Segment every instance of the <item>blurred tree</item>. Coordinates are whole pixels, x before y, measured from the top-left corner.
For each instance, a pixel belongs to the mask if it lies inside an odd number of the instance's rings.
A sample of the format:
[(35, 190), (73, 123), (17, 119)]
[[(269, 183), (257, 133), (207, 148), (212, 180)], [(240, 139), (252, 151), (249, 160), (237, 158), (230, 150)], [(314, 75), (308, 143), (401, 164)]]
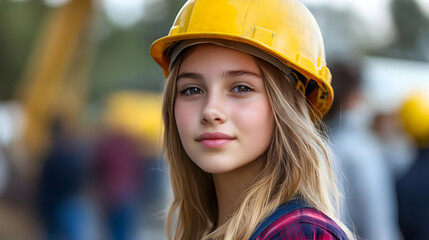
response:
[(12, 96), (13, 90), (21, 77), (23, 70), (31, 49), (37, 37), (44, 15), (49, 9), (40, 1), (0, 1), (0, 101), (9, 100)]
[(429, 20), (415, 0), (392, 0), (391, 7), (391, 12), (396, 31), (395, 39), (392, 44), (383, 49), (374, 51), (376, 55), (420, 61), (429, 61)]
[[(149, 54), (149, 49), (152, 42), (158, 38), (168, 33), (176, 14), (186, 0), (165, 0), (164, 4), (157, 6), (152, 4), (148, 6), (153, 8), (145, 12), (150, 16), (144, 16), (142, 20), (132, 27), (125, 28), (116, 26), (105, 17), (104, 13), (99, 16), (98, 34), (99, 39), (94, 66), (91, 79), (91, 100), (98, 100), (108, 93), (118, 89), (142, 89), (156, 91), (160, 91), (163, 83), (161, 70), (152, 59)], [(159, 14), (162, 16), (153, 17), (149, 15)]]
[(320, 25), (324, 40), (327, 57), (328, 61), (330, 59), (348, 56), (359, 56), (369, 48), (372, 41), (368, 41), (370, 38), (370, 32), (368, 28), (366, 28), (362, 19), (349, 9), (344, 10), (340, 10), (327, 6), (323, 6), (316, 8), (310, 8), (315, 17)]
[[(165, 0), (160, 4), (149, 4), (144, 16), (142, 20), (133, 26), (126, 28), (116, 26), (108, 20), (104, 13), (100, 12), (98, 19), (98, 24), (95, 29), (97, 37), (97, 45), (95, 59), (91, 75), (91, 100), (98, 99), (115, 90), (129, 88), (159, 91), (163, 85), (162, 72), (149, 55), (149, 49), (152, 42), (163, 35), (167, 34), (176, 14), (186, 0)], [(24, 73), (24, 67), (30, 56), (31, 51), (39, 34), (44, 17), (51, 9), (43, 4), (43, 1), (0, 1), (0, 100), (6, 100), (12, 98), (12, 93)]]

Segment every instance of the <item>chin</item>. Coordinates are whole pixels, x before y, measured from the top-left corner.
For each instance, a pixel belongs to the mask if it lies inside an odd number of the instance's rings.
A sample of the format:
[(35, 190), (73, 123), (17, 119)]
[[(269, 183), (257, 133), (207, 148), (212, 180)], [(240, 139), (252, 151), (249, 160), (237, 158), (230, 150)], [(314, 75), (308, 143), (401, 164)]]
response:
[(220, 174), (229, 172), (234, 170), (238, 167), (231, 166), (230, 164), (226, 164), (224, 163), (211, 161), (211, 162), (200, 163), (196, 163), (199, 168), (205, 172), (211, 174)]
[(252, 161), (232, 162), (235, 160), (231, 159), (221, 159), (223, 160), (215, 159), (211, 159), (211, 160), (203, 162), (198, 162), (200, 163), (195, 162), (200, 169), (207, 173), (212, 174), (222, 174), (234, 172), (238, 174), (239, 174), (244, 171), (247, 171), (254, 168), (253, 164), (250, 164), (254, 161)]
[(200, 169), (207, 173), (212, 174), (220, 174), (232, 171), (234, 169), (228, 168), (226, 168), (222, 166), (203, 166), (199, 165)]

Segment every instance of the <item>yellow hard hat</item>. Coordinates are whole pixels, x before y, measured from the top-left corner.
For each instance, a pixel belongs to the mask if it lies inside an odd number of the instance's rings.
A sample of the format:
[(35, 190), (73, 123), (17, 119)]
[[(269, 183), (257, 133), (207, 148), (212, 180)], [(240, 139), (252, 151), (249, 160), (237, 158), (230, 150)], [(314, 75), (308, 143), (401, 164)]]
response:
[(405, 128), (411, 137), (420, 145), (425, 144), (429, 144), (429, 98), (427, 94), (419, 93), (414, 93), (407, 98), (404, 103), (402, 107), (400, 112), (403, 124)]
[(171, 58), (170, 51), (179, 41), (201, 39), (215, 39), (253, 46), (278, 60), (283, 64), (293, 69), (292, 74), (296, 79), (296, 88), (303, 92), (306, 96), (316, 114), (322, 117), (329, 109), (333, 100), (333, 91), (331, 85), (331, 75), (329, 70), (326, 66), (325, 51), (322, 36), (318, 25), (310, 11), (298, 0), (188, 0), (178, 14), (168, 35), (155, 41), (151, 46), (150, 53), (153, 58), (164, 69), (164, 76), (168, 76)]
[(109, 94), (106, 99), (103, 119), (108, 127), (113, 128), (119, 128), (132, 135), (135, 135), (149, 141), (153, 145), (160, 148), (160, 139), (163, 129), (161, 117), (162, 102), (162, 98), (160, 94), (149, 92), (144, 92), (129, 90), (122, 90)]

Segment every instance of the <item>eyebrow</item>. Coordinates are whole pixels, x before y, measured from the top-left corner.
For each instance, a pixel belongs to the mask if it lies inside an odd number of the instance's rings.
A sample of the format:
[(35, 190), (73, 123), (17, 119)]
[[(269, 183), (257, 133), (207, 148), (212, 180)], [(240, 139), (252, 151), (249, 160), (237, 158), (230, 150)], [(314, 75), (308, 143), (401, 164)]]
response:
[[(223, 73), (222, 76), (226, 78), (233, 78), (248, 75), (258, 78), (262, 78), (259, 74), (244, 70), (232, 70)], [(183, 78), (188, 78), (198, 80), (202, 80), (204, 79), (203, 75), (197, 73), (189, 72), (182, 72), (184, 73), (180, 73), (177, 77), (177, 81)]]
[(184, 73), (180, 73), (177, 77), (177, 81), (178, 81), (183, 78), (187, 78), (199, 80), (203, 80), (204, 78), (201, 74), (189, 72), (182, 72)]
[(228, 71), (223, 74), (224, 77), (229, 78), (233, 78), (242, 76), (247, 75), (254, 76), (252, 77), (262, 78), (259, 74), (244, 70), (234, 70), (232, 71)]

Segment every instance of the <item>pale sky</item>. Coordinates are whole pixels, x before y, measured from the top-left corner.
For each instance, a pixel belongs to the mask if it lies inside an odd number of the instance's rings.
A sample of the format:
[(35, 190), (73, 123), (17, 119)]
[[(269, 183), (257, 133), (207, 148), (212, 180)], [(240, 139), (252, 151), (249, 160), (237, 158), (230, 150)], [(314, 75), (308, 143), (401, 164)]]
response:
[[(390, 13), (390, 6), (391, 0), (358, 0), (360, 1), (352, 0), (302, 0), (300, 1), (310, 8), (313, 6), (329, 6), (335, 9), (354, 12), (364, 23), (374, 43), (377, 39), (390, 39), (394, 32), (394, 26), (391, 14)], [(429, 0), (415, 0), (422, 8), (423, 12), (429, 17)], [(382, 42), (377, 44), (383, 44)]]
[[(300, 0), (308, 6), (315, 5), (328, 5), (340, 9), (347, 9), (357, 13), (363, 19), (375, 27), (377, 31), (385, 29), (388, 32), (392, 25), (389, 13), (389, 9), (388, 7), (391, 0), (362, 0), (358, 1), (354, 0)], [(126, 26), (131, 25), (143, 17), (145, 7), (158, 2), (162, 2), (164, 0), (101, 0), (108, 15), (113, 21), (120, 25)], [(429, 16), (429, 0), (416, 0), (422, 7), (425, 13)], [(68, 0), (44, 0), (48, 2), (54, 2), (56, 1), (63, 2)]]
[[(308, 6), (315, 5), (327, 5), (335, 7), (340, 9), (349, 8), (364, 16), (372, 16), (376, 14), (381, 8), (386, 8), (386, 11), (389, 3), (390, 5), (391, 0), (362, 0), (358, 1), (354, 0), (300, 0)], [(422, 8), (425, 13), (429, 16), (429, 0), (415, 0)]]
[(363, 76), (364, 82), (364, 90), (369, 101), (372, 106), (381, 110), (384, 108), (384, 112), (396, 110), (408, 95), (414, 92), (429, 92), (429, 81), (426, 79), (429, 74), (429, 63), (423, 62), (417, 62), (404, 60), (372, 57), (366, 57), (364, 61), (364, 72)]

